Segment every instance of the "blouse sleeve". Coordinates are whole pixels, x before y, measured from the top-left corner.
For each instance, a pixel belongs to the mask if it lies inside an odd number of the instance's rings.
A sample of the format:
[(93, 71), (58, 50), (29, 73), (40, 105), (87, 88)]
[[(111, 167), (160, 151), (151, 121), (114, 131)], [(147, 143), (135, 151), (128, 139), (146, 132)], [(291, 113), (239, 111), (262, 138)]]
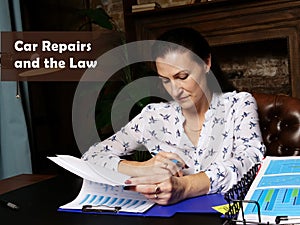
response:
[(211, 184), (210, 193), (220, 192), (223, 193), (229, 190), (234, 184), (238, 182), (247, 171), (256, 163), (261, 162), (265, 152), (265, 147), (262, 140), (258, 117), (256, 101), (252, 95), (248, 93), (240, 93), (241, 97), (234, 100), (238, 100), (232, 104), (233, 124), (233, 147), (231, 157), (222, 161), (214, 162), (205, 172), (210, 179)]
[(147, 119), (149, 112), (146, 107), (142, 111), (139, 115), (138, 115), (119, 131), (107, 139), (101, 142), (97, 143), (90, 147), (86, 153), (82, 156), (83, 160), (87, 160), (94, 164), (95, 164), (117, 171), (118, 165), (120, 161), (120, 156), (128, 155), (138, 148), (142, 146), (144, 134), (143, 135), (144, 128), (147, 123)]

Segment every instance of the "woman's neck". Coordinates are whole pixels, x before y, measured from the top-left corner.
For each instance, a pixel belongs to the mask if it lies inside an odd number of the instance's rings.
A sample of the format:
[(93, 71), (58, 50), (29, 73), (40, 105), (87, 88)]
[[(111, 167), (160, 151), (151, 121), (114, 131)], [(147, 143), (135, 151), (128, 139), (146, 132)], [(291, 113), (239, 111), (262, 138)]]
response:
[(186, 134), (189, 139), (194, 146), (198, 146), (199, 136), (201, 132), (205, 117), (205, 113), (206, 113), (209, 107), (210, 103), (210, 100), (209, 102), (205, 96), (205, 99), (202, 99), (201, 102), (198, 107), (194, 107), (193, 109), (182, 109), (183, 116), (185, 117), (185, 121), (183, 125)]
[[(203, 95), (203, 97), (199, 100), (198, 104), (195, 104), (195, 107), (187, 109), (182, 109), (182, 112), (186, 120), (187, 125), (192, 124), (196, 124), (197, 121), (200, 121), (199, 122), (204, 119), (205, 114), (209, 108), (212, 97), (212, 95), (206, 96), (207, 95)], [(199, 127), (200, 124), (199, 123), (198, 126)], [(192, 126), (195, 127), (195, 126), (196, 125)], [(202, 125), (202, 122), (201, 124)]]

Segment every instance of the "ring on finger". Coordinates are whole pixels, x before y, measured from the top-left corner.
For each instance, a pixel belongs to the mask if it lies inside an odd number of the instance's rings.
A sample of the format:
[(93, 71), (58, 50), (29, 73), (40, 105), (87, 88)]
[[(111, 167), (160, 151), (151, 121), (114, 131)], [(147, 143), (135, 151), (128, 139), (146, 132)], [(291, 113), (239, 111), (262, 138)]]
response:
[(156, 183), (155, 188), (155, 194), (160, 193), (160, 188)]
[(158, 196), (155, 192), (154, 197), (156, 199), (158, 199)]

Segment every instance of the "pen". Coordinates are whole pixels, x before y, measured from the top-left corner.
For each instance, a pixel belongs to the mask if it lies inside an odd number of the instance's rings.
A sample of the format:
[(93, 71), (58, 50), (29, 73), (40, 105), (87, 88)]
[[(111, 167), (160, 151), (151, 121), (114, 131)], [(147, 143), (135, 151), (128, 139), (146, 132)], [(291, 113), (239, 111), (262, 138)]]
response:
[(19, 210), (20, 208), (20, 207), (13, 203), (8, 201), (6, 201), (2, 199), (0, 199), (0, 205), (5, 206), (3, 207), (7, 207), (13, 210)]
[[(183, 167), (182, 163), (175, 159), (169, 159), (177, 165), (177, 167), (182, 168), (183, 168)], [(158, 154), (154, 152), (153, 152), (151, 154), (153, 157)]]

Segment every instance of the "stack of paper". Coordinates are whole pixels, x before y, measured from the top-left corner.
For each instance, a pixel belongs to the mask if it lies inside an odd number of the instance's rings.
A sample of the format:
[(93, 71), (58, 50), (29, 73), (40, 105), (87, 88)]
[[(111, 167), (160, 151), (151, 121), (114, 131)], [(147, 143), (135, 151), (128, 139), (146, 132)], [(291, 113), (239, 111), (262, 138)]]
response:
[(76, 199), (69, 203), (60, 207), (60, 210), (65, 211), (80, 211), (87, 208), (92, 211), (96, 210), (101, 211), (117, 211), (124, 212), (143, 213), (155, 204), (144, 197), (144, 196), (136, 192), (124, 190), (124, 185), (129, 176), (95, 165), (81, 159), (66, 155), (59, 155), (56, 157), (47, 157), (60, 166), (84, 179), (82, 187), (80, 192)]

